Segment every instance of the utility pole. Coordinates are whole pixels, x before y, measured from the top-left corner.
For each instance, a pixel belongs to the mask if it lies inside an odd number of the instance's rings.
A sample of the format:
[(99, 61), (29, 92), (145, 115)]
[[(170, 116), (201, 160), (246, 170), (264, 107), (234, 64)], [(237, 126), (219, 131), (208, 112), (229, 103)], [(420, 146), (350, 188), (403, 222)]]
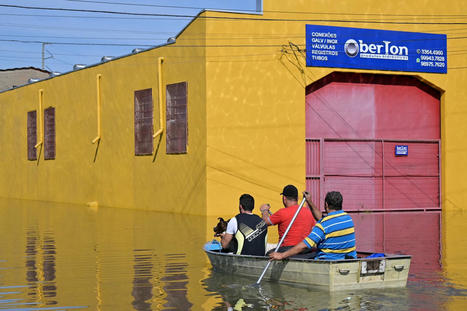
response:
[(45, 46), (51, 43), (43, 42), (42, 43), (42, 65), (41, 69), (45, 70), (45, 59), (51, 58), (49, 57), (45, 58)]
[(44, 60), (45, 54), (45, 47), (46, 43), (42, 42), (42, 64), (41, 69), (44, 69), (45, 67), (45, 58)]

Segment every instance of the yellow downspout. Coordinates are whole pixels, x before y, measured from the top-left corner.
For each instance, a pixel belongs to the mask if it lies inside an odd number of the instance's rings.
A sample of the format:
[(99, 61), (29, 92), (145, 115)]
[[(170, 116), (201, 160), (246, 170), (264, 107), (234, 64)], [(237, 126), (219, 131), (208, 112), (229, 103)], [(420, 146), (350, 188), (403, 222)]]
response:
[(38, 125), (39, 131), (39, 142), (35, 145), (36, 151), (43, 143), (43, 130), (42, 125), (43, 127), (42, 116), (43, 98), (43, 89), (39, 89), (39, 107), (38, 111), (39, 115), (39, 127)]
[(97, 137), (92, 140), (93, 145), (94, 144), (99, 141), (101, 140), (101, 93), (100, 88), (101, 74), (97, 74), (96, 76), (97, 96)]
[(160, 128), (158, 131), (154, 133), (153, 138), (155, 138), (163, 133), (164, 129), (163, 122), (163, 112), (162, 107), (163, 109), (162, 101), (163, 103), (162, 83), (162, 64), (164, 60), (164, 58), (159, 56), (158, 61), (158, 81), (159, 87), (158, 85), (159, 105), (160, 126)]

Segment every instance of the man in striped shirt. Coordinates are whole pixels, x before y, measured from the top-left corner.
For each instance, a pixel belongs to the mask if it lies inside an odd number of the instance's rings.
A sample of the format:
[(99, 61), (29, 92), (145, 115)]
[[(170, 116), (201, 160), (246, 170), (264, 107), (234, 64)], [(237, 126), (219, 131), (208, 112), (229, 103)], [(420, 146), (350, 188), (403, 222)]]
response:
[(272, 260), (280, 260), (292, 256), (301, 252), (307, 248), (317, 248), (317, 253), (315, 259), (328, 260), (336, 260), (350, 258), (356, 258), (356, 252), (354, 224), (351, 217), (341, 209), (343, 200), (341, 193), (336, 191), (332, 191), (327, 193), (325, 200), (325, 209), (328, 216), (322, 217), (321, 213), (312, 201), (310, 195), (305, 193), (307, 201), (315, 217), (321, 218), (316, 224), (309, 235), (301, 242), (296, 245), (292, 248), (282, 253), (274, 252), (269, 255)]

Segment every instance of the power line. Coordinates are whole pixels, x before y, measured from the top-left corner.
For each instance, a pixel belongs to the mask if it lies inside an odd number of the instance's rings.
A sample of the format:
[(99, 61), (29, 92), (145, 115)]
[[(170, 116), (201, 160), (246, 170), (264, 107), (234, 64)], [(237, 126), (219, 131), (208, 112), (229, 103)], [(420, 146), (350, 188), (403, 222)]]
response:
[[(400, 14), (374, 13), (352, 13), (346, 12), (342, 13), (338, 12), (321, 12), (299, 11), (270, 10), (269, 10), (263, 10), (262, 13), (273, 13), (296, 14), (330, 15), (340, 15), (363, 16), (381, 16), (404, 17), (437, 17), (445, 17), (458, 18), (467, 17), (467, 14)], [(210, 8), (200, 7), (184, 6), (164, 5), (152, 4), (132, 3), (124, 2), (102, 1), (80, 0), (65, 0), (71, 2), (80, 2), (100, 4), (108, 4), (129, 6), (152, 7), (187, 9), (210, 10), (237, 11), (240, 10), (233, 8)], [(259, 12), (255, 9), (242, 9), (239, 11), (246, 12)]]
[(5, 42), (29, 43), (31, 43), (40, 44), (45, 43), (57, 45), (61, 45), (92, 46), (130, 46), (134, 47), (135, 46), (139, 46), (154, 47), (154, 45), (142, 44), (137, 43), (133, 44), (129, 44), (107, 43), (89, 43), (67, 42), (53, 42), (49, 41), (29, 40), (25, 40), (5, 39), (0, 39), (0, 41)]
[[(110, 36), (100, 37), (95, 36), (91, 37), (86, 37), (76, 36), (72, 34), (65, 36), (40, 35), (41, 40), (47, 40), (44, 38), (85, 40), (86, 39), (107, 40), (147, 40), (151, 41), (158, 40), (166, 40), (174, 32), (146, 32), (137, 30), (138, 34), (149, 35), (144, 37), (134, 37), (136, 36), (127, 37), (137, 31), (114, 29), (105, 29), (99, 28), (100, 33), (102, 36), (102, 30), (112, 32), (112, 35), (118, 32), (128, 32), (127, 36), (122, 35), (109, 37)], [(257, 33), (259, 34), (239, 34), (241, 33), (223, 34), (219, 33), (214, 36), (211, 32), (205, 36), (191, 36), (182, 39), (186, 41), (206, 40), (209, 41), (213, 40), (220, 41), (246, 40), (250, 39), (259, 40), (287, 40), (296, 39), (298, 40), (305, 39), (305, 34), (279, 34), (273, 35)], [(32, 35), (0, 34), (0, 37), (28, 38), (29, 37), (38, 38), (38, 34)], [(418, 40), (402, 40), (398, 41), (396, 40), (392, 42), (396, 42), (403, 43), (409, 41), (416, 41)], [(447, 37), (447, 39), (467, 38), (465, 35), (460, 37)], [(167, 34), (167, 36), (161, 37), (151, 37), (154, 35), (160, 35), (163, 34)], [(93, 32), (95, 29), (83, 29), (83, 31)], [(34, 28), (41, 27), (35, 25), (30, 25), (30, 28)], [(61, 29), (65, 29), (80, 30), (75, 28), (67, 28), (65, 27)], [(48, 29), (55, 29), (57, 28), (52, 26)], [(0, 24), (1, 27), (9, 24)], [(427, 41), (424, 39), (420, 39), (419, 41)]]
[(123, 15), (142, 16), (157, 16), (172, 17), (189, 18), (193, 18), (197, 15), (179, 14), (175, 14), (153, 13), (148, 13), (126, 12), (117, 11), (103, 10), (77, 9), (69, 8), (65, 8), (43, 7), (38, 7), (28, 6), (16, 5), (0, 4), (0, 7), (16, 8), (20, 9), (37, 10), (59, 11), (74, 12), (88, 13), (111, 14)]
[(130, 3), (119, 2), (103, 1), (99, 1), (79, 0), (67, 0), (65, 1), (74, 2), (82, 2), (86, 3), (103, 4), (119, 5), (128, 6), (151, 7), (164, 8), (187, 9), (204, 10), (223, 10), (230, 11), (237, 10), (235, 11), (253, 12), (257, 12), (257, 10), (244, 9), (238, 10), (240, 9), (226, 8), (208, 8), (202, 7), (184, 6), (164, 5), (152, 4)]
[[(293, 34), (284, 33), (282, 34), (248, 33), (210, 33), (205, 36), (191, 36), (183, 40), (197, 40), (201, 39), (205, 40), (226, 40), (230, 41), (234, 39), (262, 39), (266, 40), (281, 39), (305, 39), (305, 33)], [(119, 37), (81, 37), (71, 36), (40, 36), (43, 38), (54, 38), (77, 39), (101, 39), (106, 40), (110, 39), (123, 40), (129, 39), (148, 40), (166, 40), (167, 37), (158, 38), (150, 37), (146, 37), (140, 38), (132, 36), (131, 38)], [(37, 29), (39, 27), (42, 29), (46, 28), (51, 29), (56, 29), (56, 26), (44, 27), (40, 25), (12, 24), (4, 24), (0, 23), (0, 26), (10, 26), (23, 28), (33, 28)], [(137, 30), (138, 34), (158, 35), (165, 34), (169, 35), (174, 32), (161, 32), (141, 31)], [(107, 31), (115, 33), (116, 31), (123, 32), (134, 33), (134, 30), (122, 29), (105, 29), (99, 28), (99, 31)], [(22, 35), (0, 34), (3, 37), (37, 37), (37, 35)], [(83, 31), (94, 31), (94, 29), (86, 28), (75, 28), (63, 27), (61, 30), (65, 29)], [(450, 36), (446, 39), (465, 39), (467, 36)], [(395, 42), (420, 41), (426, 41), (426, 39), (419, 39), (417, 40), (406, 40), (392, 41)]]
[[(58, 42), (50, 41), (28, 40), (4, 39), (0, 39), (0, 42), (13, 42), (18, 43), (37, 44), (41, 44), (45, 43), (53, 45), (83, 46), (117, 46), (142, 47), (155, 48), (159, 46), (157, 45), (152, 45), (137, 43), (129, 44), (121, 43), (111, 43), (77, 42)], [(159, 45), (168, 48), (281, 48), (284, 44), (252, 44), (248, 45), (244, 44), (202, 44), (198, 45), (180, 44), (178, 45), (171, 44), (167, 45)], [(465, 50), (455, 50), (447, 53), (454, 53), (451, 55), (458, 55), (465, 54)], [(305, 44), (296, 44), (300, 47), (305, 47)]]
[[(0, 23), (0, 26), (4, 26), (10, 28), (32, 28), (36, 31), (39, 27), (40, 30), (48, 29), (57, 30), (57, 25), (46, 26), (39, 24), (18, 24), (4, 23)], [(124, 29), (106, 28), (98, 28), (99, 32), (110, 32), (114, 33), (118, 31), (124, 33), (133, 33), (136, 31), (140, 34), (161, 34), (165, 33), (168, 34), (172, 34), (176, 31), (170, 32), (157, 32), (137, 30), (132, 30), (128, 28)], [(77, 28), (71, 27), (67, 27), (60, 25), (60, 31), (66, 30), (77, 31), (81, 32), (86, 31), (95, 33), (97, 28), (85, 28), (81, 27)]]
[[(0, 15), (5, 16), (35, 17), (58, 18), (63, 18), (86, 19), (113, 19), (136, 20), (178, 20), (185, 19), (190, 20), (197, 16), (187, 16), (186, 18), (178, 17), (172, 17), (150, 16), (145, 16), (147, 17), (141, 16), (136, 17), (128, 16), (95, 16), (73, 15), (55, 15), (33, 14), (28, 14), (6, 13), (0, 13)], [(455, 28), (457, 29), (435, 30), (427, 30), (430, 31), (436, 31), (443, 32), (441, 31), (460, 30), (464, 30), (467, 28)], [(312, 13), (315, 14), (333, 14), (331, 13)], [(358, 22), (365, 22), (362, 20)], [(371, 15), (370, 13), (366, 15)], [(353, 22), (352, 20), (348, 22)]]
[[(60, 18), (68, 18), (91, 19), (114, 19), (137, 20), (156, 20), (154, 19), (161, 20), (179, 20), (184, 18), (168, 17), (160, 17), (156, 16), (148, 17), (136, 17), (114, 16), (98, 16), (68, 15), (54, 15), (32, 14), (28, 14), (6, 13), (0, 13), (0, 15), (11, 16), (19, 16), (23, 17), (27, 16), (34, 17)], [(194, 17), (188, 17), (185, 19), (191, 19)]]
[(34, 57), (30, 56), (32, 57), (24, 56), (0, 56), (0, 58), (5, 59), (17, 60), (18, 59), (40, 59), (40, 57)]
[[(153, 38), (131, 37), (87, 37), (65, 36), (41, 36), (42, 39), (50, 38), (57, 39), (65, 39), (86, 40), (92, 39), (97, 40), (153, 40), (167, 40), (167, 37), (162, 37), (158, 38), (152, 37)], [(14, 35), (0, 34), (0, 37), (9, 37), (36, 38), (39, 36), (35, 35)], [(196, 40), (198, 39), (194, 39), (192, 40)]]
[(203, 16), (184, 14), (149, 13), (126, 12), (105, 10), (74, 9), (70, 8), (62, 8), (40, 7), (14, 5), (0, 4), (0, 7), (5, 7), (22, 9), (37, 10), (62, 11), (87, 13), (110, 14), (122, 15), (139, 16), (159, 16), (168, 17), (191, 18), (197, 17), (202, 19), (223, 20), (241, 20), (277, 22), (324, 22), (347, 23), (357, 23), (380, 24), (418, 25), (467, 25), (467, 22), (425, 22), (403, 21), (392, 21), (370, 20), (360, 20), (338, 19), (300, 19), (280, 18), (250, 17), (228, 16)]

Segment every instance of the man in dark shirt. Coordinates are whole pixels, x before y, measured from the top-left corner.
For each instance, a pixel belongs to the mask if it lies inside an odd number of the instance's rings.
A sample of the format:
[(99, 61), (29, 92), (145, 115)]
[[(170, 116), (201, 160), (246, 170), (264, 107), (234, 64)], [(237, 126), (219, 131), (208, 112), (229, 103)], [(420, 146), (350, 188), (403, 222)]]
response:
[(228, 223), (226, 232), (222, 235), (221, 242), (223, 249), (227, 249), (232, 239), (236, 239), (237, 243), (236, 248), (232, 251), (237, 254), (264, 256), (265, 254), (267, 239), (267, 226), (262, 218), (252, 213), (254, 206), (254, 198), (248, 194), (244, 194), (240, 197), (239, 204), (239, 214), (232, 218)]

